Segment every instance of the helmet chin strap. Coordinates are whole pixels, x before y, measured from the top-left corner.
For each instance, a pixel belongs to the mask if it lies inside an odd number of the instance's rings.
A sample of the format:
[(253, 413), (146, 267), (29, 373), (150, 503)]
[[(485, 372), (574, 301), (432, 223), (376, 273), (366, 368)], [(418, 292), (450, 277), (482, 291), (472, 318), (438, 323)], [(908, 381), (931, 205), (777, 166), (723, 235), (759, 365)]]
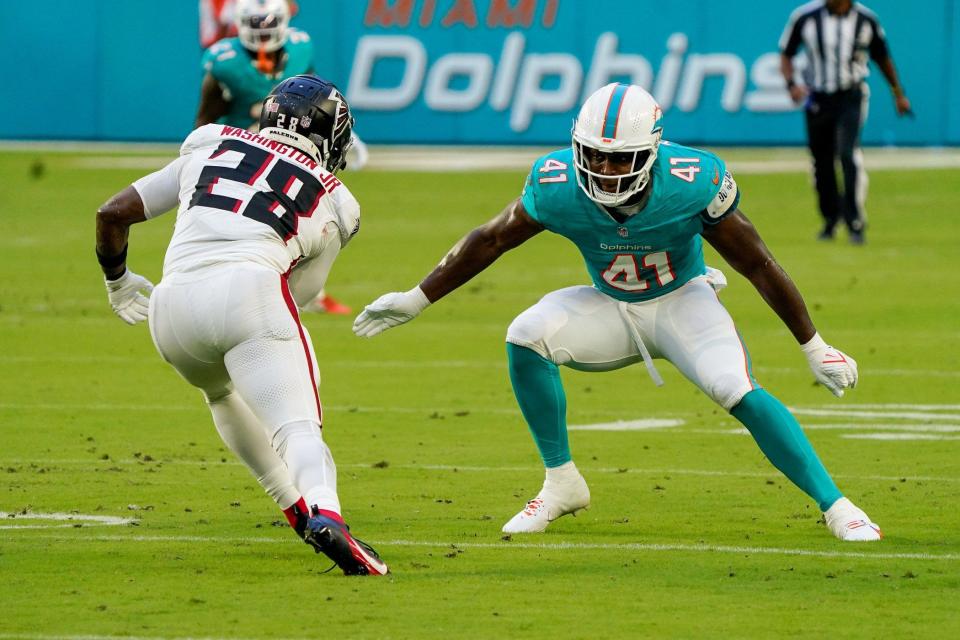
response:
[(318, 162), (322, 163), (322, 157), (320, 152), (316, 145), (306, 137), (295, 132), (276, 127), (269, 127), (260, 131), (260, 136), (292, 146), (306, 153)]

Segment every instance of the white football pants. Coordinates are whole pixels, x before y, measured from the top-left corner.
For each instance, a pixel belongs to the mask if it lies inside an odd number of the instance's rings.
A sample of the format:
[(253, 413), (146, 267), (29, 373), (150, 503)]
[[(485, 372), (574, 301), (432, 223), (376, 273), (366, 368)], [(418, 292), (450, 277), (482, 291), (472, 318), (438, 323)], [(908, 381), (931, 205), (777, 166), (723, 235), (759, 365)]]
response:
[[(706, 275), (693, 279), (678, 289), (653, 300), (633, 303), (623, 303), (590, 286), (574, 286), (549, 293), (515, 319), (508, 329), (507, 342), (529, 348), (554, 363), (585, 371), (609, 371), (642, 361), (641, 344), (648, 350), (651, 357), (668, 360), (686, 377), (726, 410), (734, 408), (746, 393), (758, 387), (749, 372), (748, 356), (730, 316), (719, 300)], [(714, 273), (722, 280), (722, 274)]]
[(317, 388), (319, 374), (309, 335), (302, 323), (285, 279), (274, 271), (257, 265), (229, 264), (186, 274), (172, 274), (164, 278), (151, 295), (149, 319), (151, 334), (159, 354), (205, 396), (222, 439), (248, 467), (268, 493), (285, 509), (303, 496), (309, 504), (341, 513), (336, 491), (336, 472), (331, 453), (321, 437), (321, 410)]

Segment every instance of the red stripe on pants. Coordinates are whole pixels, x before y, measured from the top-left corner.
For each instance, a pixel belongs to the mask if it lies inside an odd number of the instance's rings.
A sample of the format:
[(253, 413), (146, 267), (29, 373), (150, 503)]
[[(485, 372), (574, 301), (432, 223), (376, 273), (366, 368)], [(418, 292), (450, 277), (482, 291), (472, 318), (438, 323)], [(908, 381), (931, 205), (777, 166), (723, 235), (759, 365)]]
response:
[(284, 300), (296, 324), (307, 361), (308, 369), (316, 402), (319, 423), (322, 429), (322, 410), (316, 380), (314, 374), (314, 368), (309, 345), (299, 318), (298, 310), (296, 305), (289, 290), (287, 279), (281, 275), (281, 289)]

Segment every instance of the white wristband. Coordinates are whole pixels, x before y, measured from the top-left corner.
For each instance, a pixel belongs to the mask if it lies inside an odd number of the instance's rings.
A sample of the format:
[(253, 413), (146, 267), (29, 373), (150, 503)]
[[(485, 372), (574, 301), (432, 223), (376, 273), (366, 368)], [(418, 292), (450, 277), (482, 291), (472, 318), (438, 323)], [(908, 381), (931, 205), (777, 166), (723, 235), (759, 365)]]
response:
[(820, 349), (824, 349), (828, 346), (817, 331), (809, 341), (801, 346), (802, 351), (807, 354), (812, 353)]
[(418, 313), (422, 311), (430, 305), (430, 301), (420, 287), (417, 286), (406, 292), (406, 294), (414, 305)]

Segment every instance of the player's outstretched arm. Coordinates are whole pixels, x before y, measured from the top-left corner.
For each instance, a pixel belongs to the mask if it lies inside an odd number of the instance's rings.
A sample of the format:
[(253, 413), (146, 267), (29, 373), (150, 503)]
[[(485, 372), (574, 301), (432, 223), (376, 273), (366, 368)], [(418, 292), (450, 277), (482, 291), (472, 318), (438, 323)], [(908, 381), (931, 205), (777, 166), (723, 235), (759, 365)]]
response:
[(194, 124), (194, 128), (215, 122), (229, 112), (229, 102), (224, 98), (223, 91), (218, 81), (211, 73), (207, 72), (202, 82), (200, 102)]
[(518, 246), (543, 230), (542, 226), (531, 218), (518, 198), (507, 206), (501, 213), (485, 224), (473, 230), (455, 244), (436, 268), (416, 287), (406, 292), (394, 292), (383, 295), (364, 309), (354, 321), (353, 329), (355, 334), (362, 337), (372, 337), (390, 328), (407, 322), (415, 317), (429, 305), (464, 284), (491, 264), (503, 253)]
[(133, 186), (128, 186), (99, 208), (96, 215), (96, 255), (104, 275), (109, 301), (116, 315), (130, 325), (147, 319), (148, 301), (141, 291), (151, 292), (154, 287), (151, 282), (127, 269), (126, 262), (129, 228), (133, 224), (146, 220), (143, 202), (139, 194)]
[(797, 287), (774, 258), (750, 221), (741, 211), (737, 210), (713, 226), (705, 228), (702, 235), (730, 265), (753, 284), (763, 298), (790, 330), (799, 343), (817, 380), (838, 397), (842, 396), (844, 388), (855, 386), (858, 377), (857, 366), (853, 358), (830, 346), (819, 336), (810, 317), (803, 299)]

